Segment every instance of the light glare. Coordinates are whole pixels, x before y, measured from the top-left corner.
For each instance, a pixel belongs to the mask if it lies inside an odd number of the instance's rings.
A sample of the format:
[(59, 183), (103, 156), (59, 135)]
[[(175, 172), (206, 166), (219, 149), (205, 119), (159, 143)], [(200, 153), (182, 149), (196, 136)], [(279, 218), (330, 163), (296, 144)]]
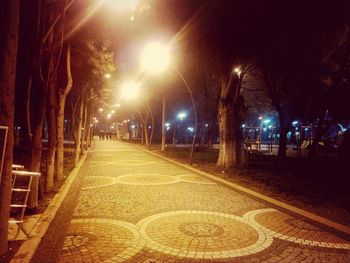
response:
[(170, 53), (168, 47), (165, 46), (160, 43), (155, 42), (147, 45), (141, 55), (141, 66), (142, 70), (147, 71), (151, 73), (159, 73), (166, 70), (169, 66), (170, 62)]
[(132, 81), (127, 81), (129, 82), (125, 82), (122, 87), (121, 96), (122, 99), (130, 100), (135, 99), (138, 97), (139, 93), (139, 84)]

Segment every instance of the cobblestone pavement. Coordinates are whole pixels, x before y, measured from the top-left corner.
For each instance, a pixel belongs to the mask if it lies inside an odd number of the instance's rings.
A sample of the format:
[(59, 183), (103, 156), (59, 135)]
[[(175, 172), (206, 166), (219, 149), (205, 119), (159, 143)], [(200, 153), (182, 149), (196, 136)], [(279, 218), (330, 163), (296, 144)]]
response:
[(272, 208), (266, 204), (209, 179), (151, 155), (135, 146), (119, 142), (96, 142), (94, 150), (89, 155), (74, 185), (57, 214), (56, 220), (52, 223), (32, 262), (146, 262), (150, 263), (165, 262), (350, 262), (350, 244), (348, 236), (343, 236), (314, 222), (307, 222)]

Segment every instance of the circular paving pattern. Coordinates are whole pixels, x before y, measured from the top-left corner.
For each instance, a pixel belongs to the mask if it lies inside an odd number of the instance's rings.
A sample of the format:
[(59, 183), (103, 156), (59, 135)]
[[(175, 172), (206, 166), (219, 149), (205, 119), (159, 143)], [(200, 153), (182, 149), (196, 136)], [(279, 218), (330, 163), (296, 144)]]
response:
[(115, 184), (116, 178), (112, 177), (100, 176), (86, 176), (84, 179), (84, 183), (82, 189), (83, 190), (94, 189), (109, 186)]
[(69, 231), (65, 239), (62, 249), (60, 253), (59, 262), (102, 262), (107, 260), (113, 262), (121, 262), (126, 260), (140, 251), (144, 245), (144, 241), (140, 237), (135, 225), (122, 221), (102, 219), (81, 219), (77, 220), (72, 220), (70, 226)]
[(203, 184), (216, 185), (216, 183), (211, 181), (207, 179), (203, 176), (200, 176), (196, 174), (180, 174), (182, 175), (177, 175), (181, 180), (181, 181), (189, 183), (196, 183)]
[(262, 230), (257, 226), (240, 217), (224, 213), (203, 211), (190, 210), (163, 213), (151, 216), (142, 220), (138, 224), (140, 233), (146, 241), (146, 245), (152, 249), (163, 253), (185, 258), (194, 258), (221, 259), (243, 256), (253, 254), (266, 249), (272, 242), (272, 236), (266, 236)]
[(136, 166), (149, 165), (153, 165), (161, 163), (165, 163), (164, 162), (154, 161), (134, 160), (127, 159), (129, 160), (123, 160), (105, 161), (92, 161), (91, 163), (93, 167), (97, 167), (114, 166)]
[(321, 247), (341, 249), (350, 249), (350, 243), (328, 232), (323, 231), (317, 227), (298, 219), (293, 218), (286, 214), (273, 209), (260, 209), (254, 211), (248, 212), (244, 217), (261, 226), (264, 230), (266, 232), (277, 238), (301, 244)]
[(122, 184), (135, 185), (160, 185), (177, 183), (179, 180), (177, 177), (163, 174), (127, 174), (129, 175), (124, 175), (117, 177), (117, 182)]

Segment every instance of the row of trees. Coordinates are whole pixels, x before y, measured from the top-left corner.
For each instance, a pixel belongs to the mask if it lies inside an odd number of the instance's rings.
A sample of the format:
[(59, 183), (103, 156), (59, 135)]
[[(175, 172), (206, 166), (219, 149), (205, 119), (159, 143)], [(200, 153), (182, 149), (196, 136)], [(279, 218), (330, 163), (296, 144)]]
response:
[[(25, 165), (28, 170), (41, 172), (42, 160), (45, 160), (45, 168), (39, 180), (33, 180), (28, 203), (28, 209), (36, 209), (38, 205), (38, 199), (46, 192), (51, 192), (56, 182), (64, 180), (64, 140), (65, 118), (72, 120), (74, 140), (75, 144), (73, 161), (76, 166), (81, 155), (91, 143), (94, 105), (106, 97), (106, 84), (103, 77), (105, 73), (115, 71), (115, 64), (110, 41), (96, 40), (78, 33), (77, 24), (71, 17), (78, 14), (77, 0), (55, 1), (5, 1), (1, 2), (1, 38), (3, 39), (1, 47), (1, 71), (0, 75), (2, 82), (0, 101), (0, 123), (9, 127), (9, 133), (5, 156), (4, 169), (0, 190), (1, 195), (0, 210), (0, 254), (4, 254), (7, 250), (7, 243), (8, 225), (13, 156), (13, 138), (14, 116), (17, 124), (25, 127), (24, 147), (27, 149), (28, 161)], [(45, 151), (43, 151), (43, 133), (45, 127), (48, 137)]]
[[(162, 2), (161, 7), (176, 10), (189, 17), (181, 17), (184, 26), (177, 28), (178, 32), (172, 41), (180, 46), (183, 61), (179, 66), (193, 90), (198, 113), (199, 123), (196, 133), (203, 134), (205, 123), (209, 125), (209, 138), (218, 126), (220, 137), (220, 150), (217, 165), (223, 169), (231, 169), (244, 166), (246, 162), (242, 142), (241, 126), (249, 110), (273, 107), (278, 116), (280, 129), (278, 157), (282, 160), (286, 155), (287, 133), (292, 121), (296, 118), (311, 121), (318, 120), (318, 130), (314, 139), (310, 157), (314, 156), (321, 136), (325, 113), (328, 109), (338, 121), (349, 119), (350, 111), (345, 106), (350, 99), (349, 83), (350, 57), (349, 5), (348, 1), (316, 1), (287, 3), (279, 1), (194, 1), (185, 8), (172, 2)], [(167, 20), (158, 9), (154, 9), (153, 23)], [(172, 20), (172, 26), (179, 24)], [(168, 104), (176, 104), (176, 99)]]

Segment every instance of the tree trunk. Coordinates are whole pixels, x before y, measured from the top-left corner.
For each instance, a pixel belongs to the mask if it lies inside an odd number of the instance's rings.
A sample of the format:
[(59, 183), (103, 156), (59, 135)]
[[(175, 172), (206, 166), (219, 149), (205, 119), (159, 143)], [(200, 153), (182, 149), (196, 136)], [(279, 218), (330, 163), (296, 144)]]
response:
[(48, 93), (48, 112), (47, 116), (48, 126), (48, 142), (46, 156), (46, 167), (47, 171), (46, 174), (45, 187), (45, 191), (48, 192), (52, 190), (54, 182), (55, 166), (55, 162), (56, 142), (57, 138), (56, 133), (57, 129), (56, 124), (56, 103), (57, 103), (56, 99), (55, 78), (50, 81)]
[[(55, 56), (53, 52), (51, 52), (49, 60), (47, 82), (48, 82), (47, 89), (48, 87), (47, 108), (47, 114), (48, 140), (46, 156), (46, 167), (45, 190), (46, 192), (50, 192), (52, 189), (54, 184), (55, 166), (55, 158), (57, 134), (56, 131), (56, 110), (57, 106), (56, 93), (56, 72), (54, 62), (54, 58)], [(49, 43), (53, 43), (53, 35), (51, 34)]]
[(89, 105), (91, 105), (88, 110), (88, 114), (87, 121), (85, 128), (86, 130), (85, 143), (86, 141), (84, 150), (86, 151), (88, 150), (90, 146), (91, 136), (91, 132), (92, 114), (92, 108), (93, 110), (92, 104)]
[(86, 138), (85, 139), (86, 135), (87, 118), (88, 112), (87, 107), (88, 109), (87, 103), (84, 103), (83, 112), (82, 120), (82, 124), (81, 147), (80, 153), (83, 154), (84, 154), (85, 150), (85, 143), (87, 143)]
[(58, 99), (57, 122), (57, 147), (56, 151), (57, 161), (57, 171), (56, 176), (58, 181), (63, 180), (64, 176), (63, 170), (64, 166), (64, 120), (65, 104), (67, 95), (70, 91), (73, 85), (73, 81), (71, 73), (70, 52), (70, 48), (68, 45), (66, 52), (66, 65), (67, 83), (64, 89), (59, 89)]
[(1, 177), (0, 192), (0, 256), (6, 253), (8, 249), (8, 225), (11, 188), (13, 153), (13, 134), (15, 85), (18, 36), (19, 12), (19, 0), (5, 0), (0, 2), (0, 22), (1, 26), (0, 35), (0, 82), (2, 86), (0, 90), (0, 125), (4, 125), (8, 127), (8, 134), (3, 167), (3, 173)]
[(151, 132), (150, 136), (148, 149), (151, 150), (152, 141), (154, 129), (154, 124), (155, 124), (153, 112), (150, 107), (149, 104), (147, 106), (150, 113), (151, 119)]
[(234, 162), (233, 156), (234, 158), (234, 144), (233, 135), (234, 137), (233, 130), (234, 130), (233, 125), (232, 119), (233, 113), (233, 105), (229, 104), (224, 101), (220, 101), (219, 106), (218, 114), (220, 135), (220, 142), (219, 155), (217, 163), (218, 167), (224, 170), (232, 170)]
[(244, 150), (242, 142), (242, 137), (241, 124), (244, 116), (243, 111), (239, 108), (243, 107), (242, 102), (237, 102), (236, 105), (225, 100), (221, 100), (219, 104), (219, 116), (220, 142), (220, 146), (219, 155), (217, 163), (218, 167), (224, 170), (231, 170), (234, 168), (240, 168), (244, 167), (246, 162), (245, 157)]
[(166, 100), (165, 95), (163, 95), (162, 106), (162, 121), (161, 126), (162, 124), (161, 133), (161, 151), (165, 151), (166, 139), (166, 130), (165, 126), (166, 118)]
[(74, 154), (74, 167), (76, 167), (79, 161), (81, 145), (82, 131), (82, 126), (84, 107), (84, 101), (82, 97), (79, 107), (79, 112), (78, 117), (76, 121), (76, 142)]

